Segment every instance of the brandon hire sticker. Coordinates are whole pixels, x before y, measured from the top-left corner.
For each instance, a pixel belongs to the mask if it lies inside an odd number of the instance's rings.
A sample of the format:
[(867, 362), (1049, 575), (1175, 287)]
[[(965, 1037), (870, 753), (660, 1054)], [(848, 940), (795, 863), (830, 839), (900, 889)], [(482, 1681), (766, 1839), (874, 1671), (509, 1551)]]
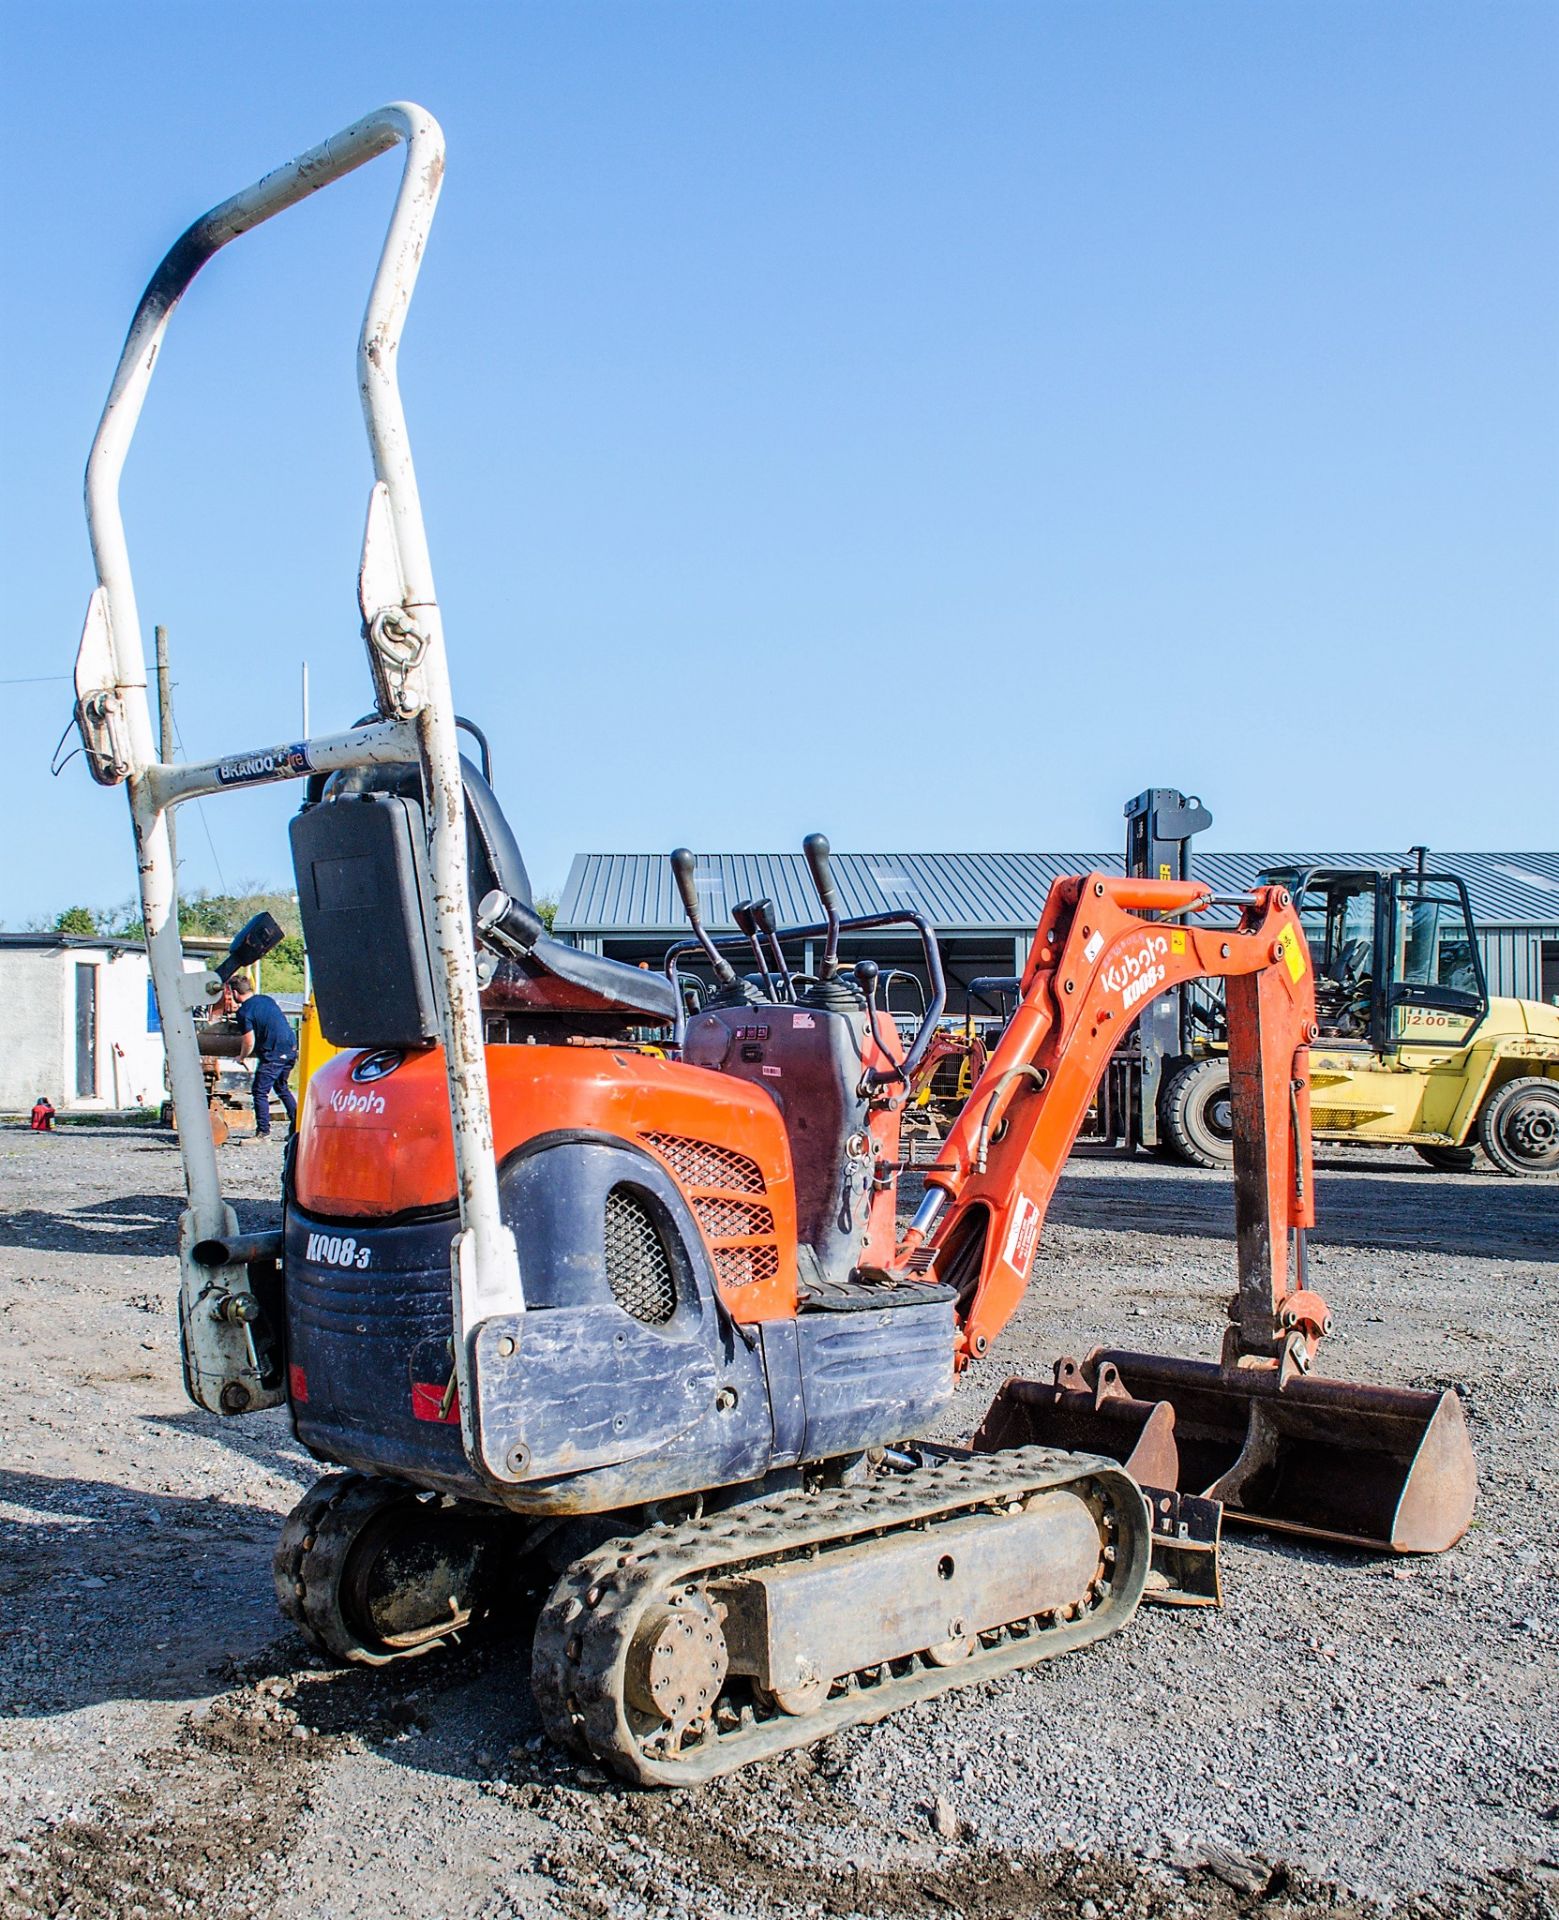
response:
[(312, 770), (305, 742), (299, 742), (220, 761), (215, 771), (219, 782), (226, 785), (289, 777)]

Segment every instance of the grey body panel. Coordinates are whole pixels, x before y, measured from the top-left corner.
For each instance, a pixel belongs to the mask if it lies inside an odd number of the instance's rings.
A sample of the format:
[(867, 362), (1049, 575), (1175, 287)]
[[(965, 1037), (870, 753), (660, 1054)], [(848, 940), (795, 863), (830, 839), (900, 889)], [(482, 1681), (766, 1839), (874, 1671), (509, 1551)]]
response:
[(859, 1256), (873, 1172), (870, 1150), (850, 1154), (848, 1144), (859, 1136), (864, 1148), (868, 1102), (856, 1091), (863, 1076), (864, 1015), (789, 1004), (764, 1004), (748, 1007), (708, 1009), (688, 1022), (683, 1059), (764, 1088), (784, 1116), (794, 1170), (799, 1240), (813, 1249), (825, 1280), (847, 1282)]
[[(948, 1300), (737, 1327), (719, 1304), (708, 1251), (678, 1187), (654, 1158), (609, 1137), (560, 1133), (535, 1140), (502, 1169), (503, 1214), (515, 1232), (529, 1311), (484, 1322), (476, 1351), (477, 1413), (489, 1457), (522, 1448), (519, 1483), (501, 1490), (477, 1479), (463, 1457), (455, 1409), (439, 1405), (450, 1372), (452, 1215), (389, 1221), (318, 1221), (288, 1207), (285, 1268), (289, 1357), (301, 1371), (307, 1397), (292, 1396), (297, 1436), (322, 1458), (539, 1514), (601, 1512), (749, 1481), (799, 1460), (847, 1453), (922, 1431), (952, 1393), (953, 1307)], [(602, 1222), (609, 1196), (627, 1189), (654, 1221), (670, 1270), (676, 1303), (664, 1320), (650, 1325), (619, 1305), (608, 1270)]]

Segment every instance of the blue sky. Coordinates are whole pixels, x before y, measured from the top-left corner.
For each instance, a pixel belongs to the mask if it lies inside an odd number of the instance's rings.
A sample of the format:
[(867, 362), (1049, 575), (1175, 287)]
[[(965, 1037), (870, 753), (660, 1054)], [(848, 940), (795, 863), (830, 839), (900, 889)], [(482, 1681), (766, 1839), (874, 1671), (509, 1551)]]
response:
[[(559, 884), (576, 849), (784, 848), (818, 825), (843, 849), (1115, 847), (1123, 799), (1147, 783), (1201, 791), (1220, 847), (1552, 846), (1559, 506), (1559, 12), (1552, 5), (1246, 4), (735, 4), (82, 6), (0, 11), (12, 149), (26, 173), (5, 204), (0, 500), (9, 586), (0, 679), (69, 672), (91, 583), (79, 474), (134, 300), (165, 245), (201, 210), (387, 97), (420, 99), (446, 126), (450, 170), (401, 364), (460, 704), (493, 733), (500, 789), (539, 884)], [(125, 480), (143, 618), (171, 627), (183, 741), (197, 756), (296, 736), (299, 662), (311, 662), (316, 729), (347, 722), (369, 704), (353, 589), (369, 472), (352, 377), (355, 333), (395, 180), (384, 160), (219, 256), (176, 316)], [(68, 687), (5, 685), (3, 921), (128, 897), (134, 877), (122, 797), (46, 769)], [(227, 796), (180, 829), (186, 886), (283, 879), (290, 794)]]

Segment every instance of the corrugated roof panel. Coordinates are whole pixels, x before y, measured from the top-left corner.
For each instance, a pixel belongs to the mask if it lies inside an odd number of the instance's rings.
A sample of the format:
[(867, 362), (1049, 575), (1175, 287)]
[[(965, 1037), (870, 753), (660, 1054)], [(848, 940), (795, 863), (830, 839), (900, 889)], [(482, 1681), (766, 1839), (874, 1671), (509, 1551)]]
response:
[[(1122, 870), (1119, 855), (1084, 853), (835, 853), (833, 864), (843, 912), (848, 916), (882, 913), (905, 907), (921, 912), (939, 928), (951, 932), (1022, 932), (1036, 926), (1052, 882), (1067, 873)], [(572, 863), (557, 917), (559, 932), (592, 935), (631, 932), (676, 933), (685, 926), (667, 858), (662, 854), (581, 854)], [(1559, 927), (1559, 852), (1430, 854), (1431, 870), (1458, 872), (1466, 879), (1477, 924)], [(695, 856), (701, 901), (708, 925), (729, 929), (731, 906), (743, 900), (768, 897), (780, 923), (801, 924), (821, 917), (804, 858), (799, 853), (708, 853)], [(1220, 892), (1244, 891), (1263, 867), (1298, 865), (1395, 869), (1409, 863), (1400, 852), (1331, 852), (1207, 853), (1195, 855), (1195, 872)]]

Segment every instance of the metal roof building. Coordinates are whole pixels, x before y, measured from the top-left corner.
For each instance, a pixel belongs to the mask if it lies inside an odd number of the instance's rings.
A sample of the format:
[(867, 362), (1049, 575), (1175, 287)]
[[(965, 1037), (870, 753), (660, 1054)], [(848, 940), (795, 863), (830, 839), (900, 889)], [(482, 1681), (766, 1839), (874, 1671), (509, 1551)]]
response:
[[(949, 1008), (963, 1010), (955, 985), (979, 973), (1008, 973), (1021, 965), (1052, 881), (1063, 874), (1123, 869), (1119, 854), (1063, 853), (834, 853), (832, 865), (846, 916), (911, 908), (924, 914), (941, 935), (955, 991)], [(1429, 855), (1430, 869), (1457, 872), (1466, 880), (1491, 992), (1537, 999), (1559, 999), (1559, 851)], [(555, 930), (581, 946), (627, 960), (657, 963), (668, 945), (687, 931), (665, 854), (580, 854), (573, 861), (558, 911)], [(710, 928), (730, 931), (732, 904), (768, 897), (781, 924), (813, 923), (821, 916), (800, 852), (773, 854), (701, 853), (696, 861), (700, 896)], [(1298, 865), (1396, 869), (1412, 863), (1402, 852), (1308, 852), (1219, 853), (1196, 850), (1192, 870), (1220, 892), (1244, 891), (1264, 867)], [(886, 936), (873, 935), (873, 951), (887, 948)]]

